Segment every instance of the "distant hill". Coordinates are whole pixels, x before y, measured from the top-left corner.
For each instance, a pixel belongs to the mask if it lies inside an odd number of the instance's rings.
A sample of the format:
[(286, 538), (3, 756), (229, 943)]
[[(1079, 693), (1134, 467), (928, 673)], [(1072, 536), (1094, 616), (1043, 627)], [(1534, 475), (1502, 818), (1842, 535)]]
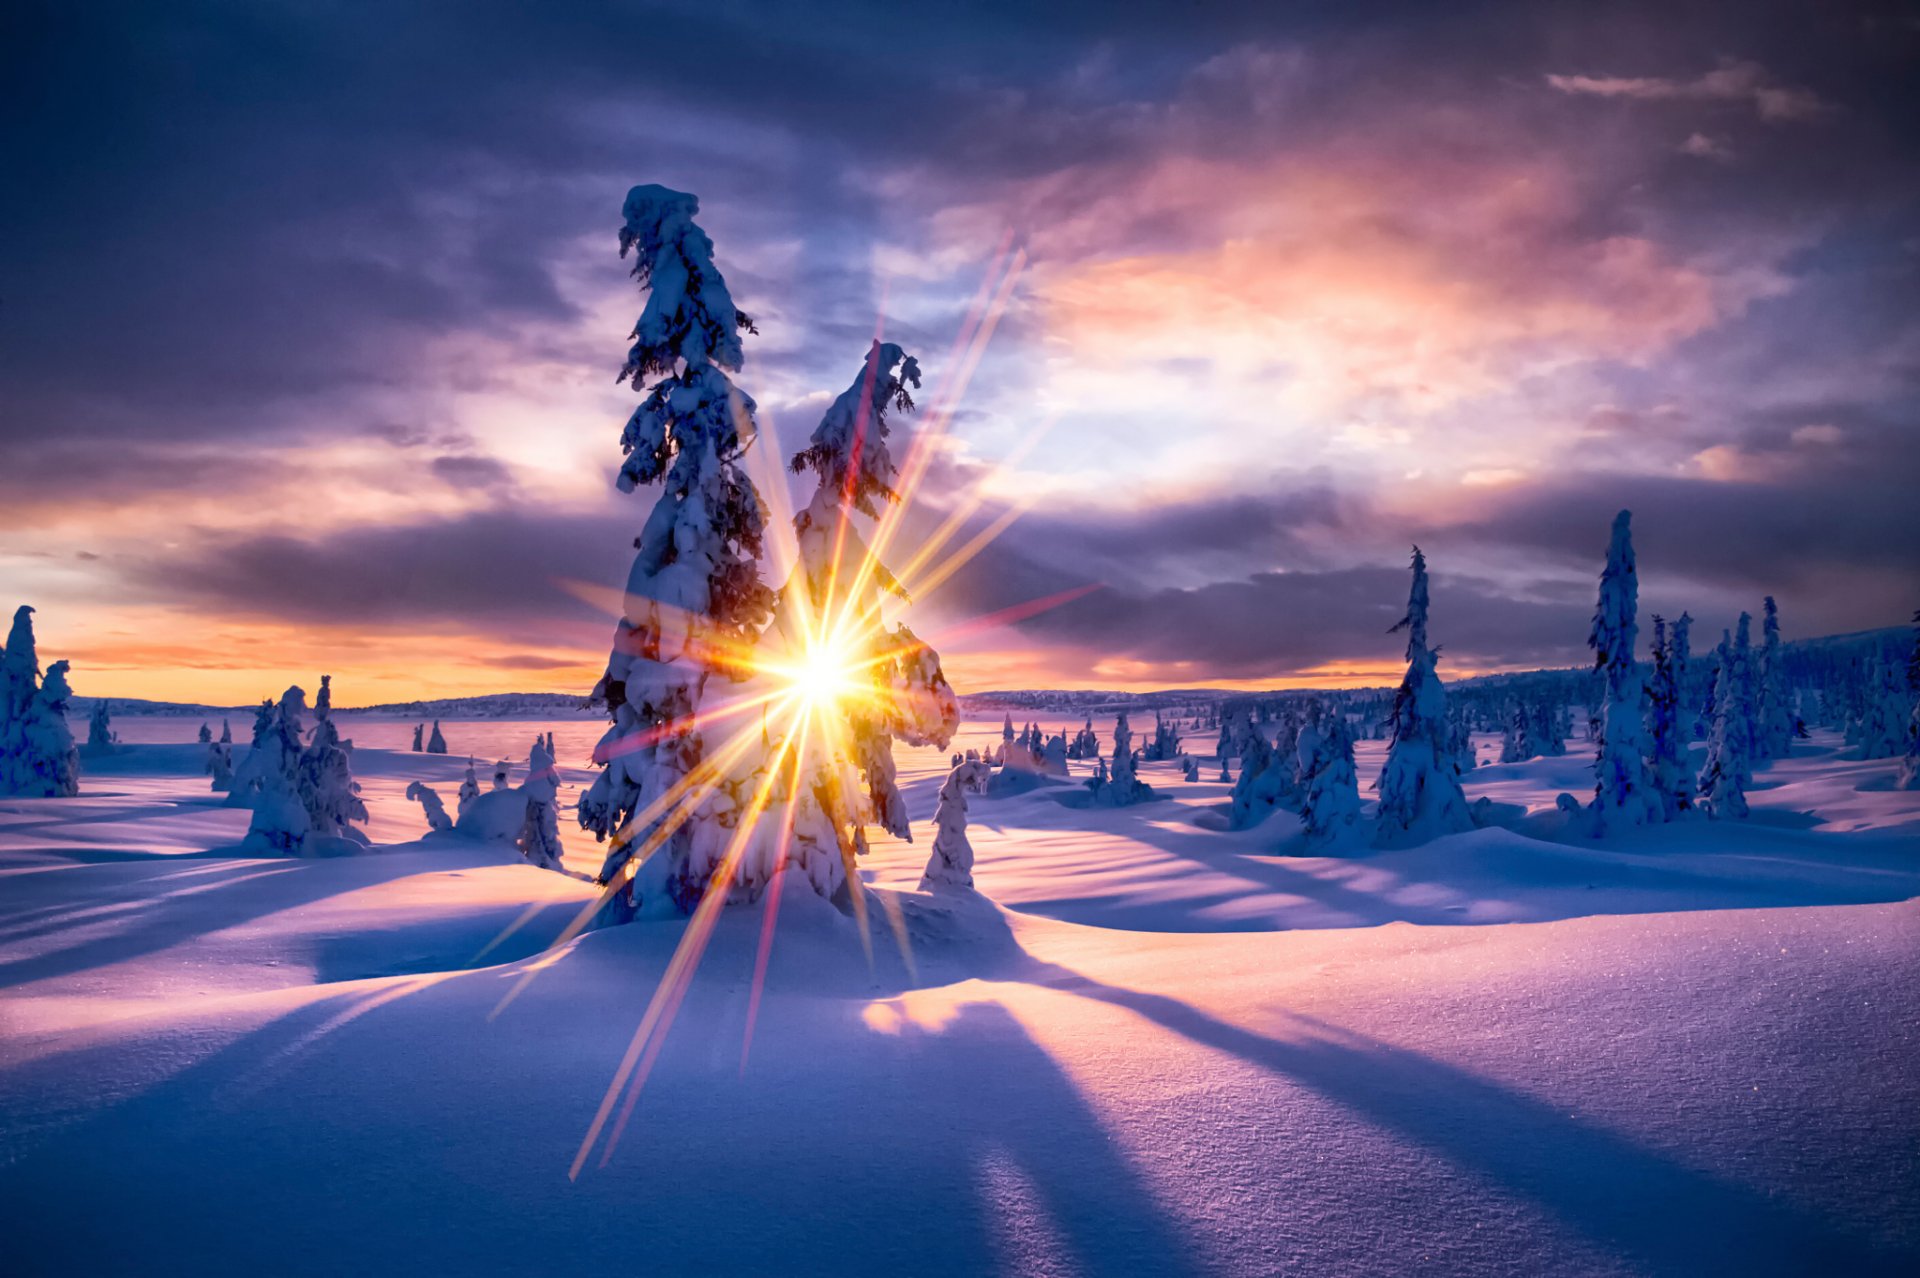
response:
[[(1148, 709), (1251, 698), (1314, 697), (1316, 690), (1174, 689), (1148, 691), (1027, 689), (984, 691), (959, 697), (966, 710), (1041, 710), (1086, 713), (1123, 709)], [(546, 693), (501, 693), (478, 696), (430, 699), (337, 710), (342, 715), (376, 715), (419, 719), (600, 717), (604, 712), (589, 708), (580, 696)], [(1896, 626), (1867, 631), (1792, 640), (1784, 644), (1787, 654), (1804, 662), (1897, 657), (1912, 648), (1914, 632), (1910, 627)], [(107, 698), (114, 714), (220, 717), (252, 714), (256, 706), (216, 706), (125, 698)], [(1588, 673), (1585, 666), (1494, 674), (1447, 680), (1449, 687), (1497, 687), (1505, 683), (1547, 675), (1579, 677)], [(1717, 637), (1699, 633), (1695, 636), (1695, 658), (1709, 657)], [(71, 703), (74, 716), (85, 717), (99, 698), (75, 697)], [(1387, 690), (1391, 685), (1341, 690), (1356, 693)]]

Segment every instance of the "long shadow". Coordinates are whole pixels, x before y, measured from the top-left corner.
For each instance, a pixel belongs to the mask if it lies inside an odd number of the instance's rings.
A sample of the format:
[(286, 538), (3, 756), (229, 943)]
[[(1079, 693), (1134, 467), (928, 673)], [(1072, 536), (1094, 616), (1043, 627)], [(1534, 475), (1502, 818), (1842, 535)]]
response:
[[(1672, 827), (1660, 827), (1643, 840), (1629, 844), (1539, 840), (1541, 865), (1552, 864), (1570, 876), (1584, 865), (1602, 896), (1581, 897), (1568, 883), (1510, 881), (1496, 899), (1512, 904), (1527, 922), (1590, 916), (1698, 910), (1894, 902), (1920, 894), (1920, 876), (1895, 864), (1866, 864), (1813, 856), (1806, 842), (1778, 829), (1750, 829), (1751, 850), (1688, 855), (1685, 865), (1662, 839), (1672, 838)], [(1127, 900), (1121, 892), (1108, 897), (1080, 892), (1067, 899), (1025, 899), (1012, 909), (1093, 925), (1181, 931), (1267, 931), (1306, 927), (1376, 926), (1390, 921), (1442, 926), (1479, 926), (1466, 912), (1487, 900), (1488, 873), (1474, 870), (1477, 852), (1461, 862), (1466, 873), (1452, 873), (1442, 857), (1407, 875), (1397, 866), (1379, 867), (1400, 878), (1396, 893), (1429, 887), (1454, 894), (1455, 900), (1421, 904), (1358, 888), (1280, 857), (1263, 857), (1215, 832), (1158, 827), (1137, 837), (1144, 848), (1314, 904), (1326, 913), (1326, 922), (1292, 921), (1272, 915), (1219, 919), (1195, 918), (1207, 909), (1245, 899), (1247, 893), (1224, 888), (1179, 898), (1190, 925), (1166, 928), (1163, 903), (1144, 899), (1136, 910), (1109, 910), (1102, 902)], [(1849, 835), (1844, 848), (1862, 854), (1887, 855), (1895, 842), (1872, 835)], [(1364, 871), (1379, 858), (1397, 854), (1366, 849), (1333, 861)], [(1702, 855), (1728, 867), (1724, 874), (1701, 862)]]
[(1795, 1205), (1694, 1169), (1468, 1072), (1420, 1054), (1366, 1039), (1301, 1016), (1310, 1035), (1293, 1042), (1270, 1038), (1222, 1021), (1175, 998), (1108, 985), (1058, 965), (1040, 962), (1038, 984), (1128, 1009), (1181, 1036), (1298, 1083), (1462, 1165), (1474, 1167), (1502, 1188), (1539, 1205), (1595, 1242), (1616, 1250), (1650, 1273), (1685, 1275), (1709, 1272), (1896, 1274), (1920, 1273), (1920, 1250), (1897, 1251), (1841, 1230)]
[(363, 884), (357, 882), (345, 885), (328, 875), (299, 872), (314, 863), (291, 860), (273, 863), (262, 871), (277, 880), (269, 890), (240, 891), (257, 879), (253, 872), (235, 880), (218, 880), (202, 886), (183, 902), (157, 896), (137, 919), (109, 933), (30, 956), (0, 960), (0, 988), (11, 988), (140, 958), (273, 913), (299, 907)]
[[(1196, 1273), (1190, 1243), (1151, 1195), (1071, 1081), (1003, 1008), (971, 1005), (938, 1030), (874, 1031), (851, 1009), (802, 997), (768, 1005), (761, 1033), (769, 1047), (742, 1078), (713, 1060), (715, 1037), (738, 1051), (727, 981), (714, 981), (670, 1040), (615, 1158), (569, 1185), (564, 1173), (626, 1030), (606, 1020), (622, 1000), (555, 993), (539, 1012), (526, 1000), (492, 1026), (480, 1018), (490, 998), (442, 997), (440, 985), (347, 1019), (366, 999), (328, 998), (264, 1024), (114, 1107), (101, 1077), (128, 1073), (133, 1044), (104, 1044), (13, 1070), (0, 1090), (0, 1120), (43, 1123), (0, 1168), (0, 1191), (18, 1223), (9, 1240), (10, 1273), (73, 1273), (80, 1237), (88, 1274), (150, 1273), (157, 1257), (177, 1272), (418, 1273), (422, 1254), (439, 1273), (693, 1272), (807, 1274)], [(88, 1229), (102, 1199), (115, 1202), (113, 1230)]]

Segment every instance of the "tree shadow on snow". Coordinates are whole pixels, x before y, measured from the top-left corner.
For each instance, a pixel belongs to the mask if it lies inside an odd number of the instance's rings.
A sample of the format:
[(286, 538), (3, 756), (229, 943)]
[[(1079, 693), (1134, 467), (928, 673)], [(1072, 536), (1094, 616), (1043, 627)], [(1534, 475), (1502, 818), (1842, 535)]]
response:
[[(576, 1183), (564, 1175), (637, 1010), (630, 990), (609, 990), (583, 1007), (577, 993), (555, 988), (545, 1014), (522, 1021), (537, 992), (491, 1024), (472, 998), (440, 1002), (430, 979), (383, 1003), (379, 989), (322, 999), (264, 1023), (123, 1100), (111, 1080), (135, 1054), (125, 1039), (36, 1061), (6, 1077), (0, 1108), (12, 1138), (23, 1105), (56, 1124), (0, 1167), (0, 1192), (17, 1213), (8, 1253), (21, 1274), (72, 1272), (80, 1239), (93, 1274), (176, 1272), (418, 1273), (423, 1255), (442, 1273), (743, 1272), (792, 1274), (1192, 1274), (1191, 1242), (1157, 1202), (1071, 1080), (1003, 1007), (968, 1004), (940, 1027), (872, 1028), (852, 1006), (796, 998), (766, 1005), (754, 1066), (736, 1076), (738, 990), (706, 989), (673, 1032), (609, 1164), (590, 1161)], [(101, 1200), (114, 1202), (114, 1229), (92, 1228)]]
[(1568, 1115), (1542, 1101), (1425, 1055), (1371, 1040), (1305, 1015), (1294, 1016), (1304, 1032), (1295, 1040), (1276, 1039), (1234, 1025), (1168, 996), (1109, 985), (1056, 964), (1040, 963), (1037, 984), (1122, 1007), (1190, 1040), (1299, 1085), (1484, 1177), (1499, 1189), (1536, 1204), (1585, 1237), (1631, 1260), (1642, 1272), (1681, 1275), (1709, 1272), (1772, 1273), (1913, 1273), (1920, 1264), (1920, 1251), (1894, 1251), (1835, 1226), (1793, 1203), (1685, 1166), (1656, 1151)]

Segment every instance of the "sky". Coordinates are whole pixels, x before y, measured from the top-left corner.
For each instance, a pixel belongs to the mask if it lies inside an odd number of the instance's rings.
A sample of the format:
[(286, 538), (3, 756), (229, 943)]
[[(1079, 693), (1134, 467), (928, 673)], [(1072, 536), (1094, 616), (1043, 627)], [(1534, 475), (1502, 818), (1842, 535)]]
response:
[(856, 373), (876, 331), (919, 356), (928, 381), (896, 447), (924, 432), (931, 463), (888, 554), (906, 560), (949, 518), (975, 552), (900, 614), (941, 651), (956, 689), (1312, 686), (1393, 682), (1411, 545), (1428, 554), (1443, 675), (1581, 662), (1612, 513), (1632, 509), (1645, 610), (1693, 614), (1706, 638), (1772, 593), (1789, 638), (1903, 623), (1920, 599), (1920, 21), (1912, 6), (1821, 4), (785, 4), (27, 4), (0, 24), (0, 605), (34, 604), (43, 661), (69, 657), (78, 693), (242, 704), (331, 672), (340, 705), (514, 690), (588, 693), (606, 657), (614, 596), (652, 496), (613, 488), (632, 390), (613, 381), (643, 299), (616, 244), (624, 192), (645, 181), (695, 193), (731, 292), (757, 323), (738, 382), (760, 405), (765, 483)]

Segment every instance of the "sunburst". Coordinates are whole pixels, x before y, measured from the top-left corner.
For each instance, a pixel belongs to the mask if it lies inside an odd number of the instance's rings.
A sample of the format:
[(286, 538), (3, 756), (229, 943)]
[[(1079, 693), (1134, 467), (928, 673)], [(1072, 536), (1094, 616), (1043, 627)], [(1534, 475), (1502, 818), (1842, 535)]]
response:
[[(849, 722), (854, 716), (883, 717), (888, 709), (893, 664), (913, 655), (886, 625), (880, 598), (888, 594), (922, 603), (1025, 511), (1025, 503), (1013, 504), (955, 550), (941, 553), (986, 501), (985, 486), (1003, 470), (990, 470), (957, 499), (933, 534), (911, 552), (906, 572), (891, 575), (879, 557), (896, 540), (1024, 264), (1024, 254), (1003, 243), (962, 324), (895, 487), (897, 498), (881, 515), (870, 544), (851, 530), (848, 503), (838, 505), (826, 582), (808, 582), (795, 539), (774, 425), (768, 418), (747, 464), (769, 509), (770, 559), (789, 568), (781, 595), (784, 623), (749, 641), (709, 639), (705, 660), (735, 681), (733, 694), (703, 703), (692, 726), (710, 736), (710, 746), (695, 768), (634, 813), (613, 836), (616, 850), (634, 846), (633, 853), (545, 952), (531, 960), (492, 1013), (496, 1017), (584, 930), (602, 907), (759, 751), (761, 760), (752, 794), (617, 1067), (568, 1172), (574, 1179), (604, 1134), (601, 1165), (611, 1156), (730, 894), (743, 854), (770, 820), (777, 857), (766, 897), (741, 1056), (744, 1071), (770, 957), (793, 822), (791, 795), (818, 759), (848, 761), (854, 754)], [(850, 903), (863, 944), (870, 945), (865, 896), (854, 856), (865, 843), (853, 811), (828, 811), (840, 839)], [(566, 582), (567, 588), (621, 616), (626, 602), (615, 592)], [(1078, 595), (1071, 592), (980, 621), (1022, 616)], [(889, 910), (889, 920), (910, 971), (912, 962), (903, 920)], [(1015, 464), (1052, 423), (1047, 421), (1001, 467)], [(650, 732), (612, 750), (645, 748)], [(523, 914), (487, 950), (528, 920)]]

